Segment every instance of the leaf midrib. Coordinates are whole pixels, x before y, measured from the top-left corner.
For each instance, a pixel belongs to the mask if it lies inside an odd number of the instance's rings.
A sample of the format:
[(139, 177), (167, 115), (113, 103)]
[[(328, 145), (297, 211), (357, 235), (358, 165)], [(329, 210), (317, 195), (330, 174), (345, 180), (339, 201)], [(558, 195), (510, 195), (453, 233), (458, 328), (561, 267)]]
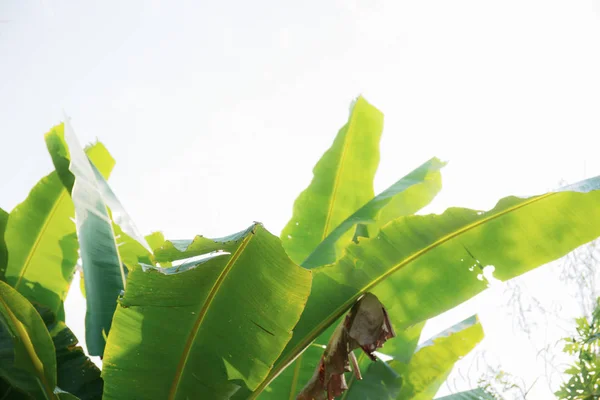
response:
[(352, 142), (353, 135), (351, 135), (352, 129), (354, 125), (357, 112), (355, 113), (356, 108), (358, 104), (355, 104), (352, 111), (351, 116), (347, 125), (346, 138), (344, 145), (342, 149), (341, 160), (337, 169), (332, 193), (328, 210), (321, 240), (322, 241), (328, 236), (329, 232), (328, 232), (331, 221), (331, 216), (333, 212), (334, 205), (337, 197), (337, 193), (341, 174), (343, 173), (346, 158), (346, 154), (351, 142)]
[(241, 244), (231, 257), (229, 261), (213, 285), (206, 300), (198, 314), (196, 321), (188, 338), (176, 370), (172, 385), (170, 390), (168, 399), (173, 400), (177, 394), (185, 366), (189, 357), (194, 341), (211, 304), (220, 288), (223, 282), (241, 254), (252, 238), (255, 234), (255, 231), (252, 231), (243, 239)]
[(15, 290), (17, 290), (30, 264), (37, 249), (40, 244), (49, 225), (50, 225), (54, 215), (58, 209), (61, 202), (63, 198), (67, 191), (63, 188), (58, 198), (55, 202), (50, 212), (45, 219), (42, 228), (39, 233), (24, 262), (20, 272), (19, 277), (14, 287)]
[(357, 294), (352, 297), (336, 309), (329, 317), (325, 319), (306, 335), (288, 354), (290, 354), (276, 367), (272, 369), (271, 377), (267, 377), (257, 388), (249, 399), (255, 399), (262, 390), (286, 367), (296, 358), (295, 354), (302, 351), (312, 341), (317, 337), (319, 333), (336, 320), (352, 305), (361, 294), (369, 290), (406, 265), (423, 255), (450, 240), (483, 224), (534, 203), (555, 195), (560, 192), (551, 192), (527, 200), (515, 206), (510, 207), (500, 212), (469, 224), (464, 227), (446, 235), (431, 244), (407, 257), (378, 278), (357, 291)]
[(302, 353), (296, 360), (296, 366), (295, 364), (290, 390), (290, 394), (288, 400), (294, 400), (295, 398), (295, 393), (298, 382), (300, 369), (301, 368), (302, 358)]

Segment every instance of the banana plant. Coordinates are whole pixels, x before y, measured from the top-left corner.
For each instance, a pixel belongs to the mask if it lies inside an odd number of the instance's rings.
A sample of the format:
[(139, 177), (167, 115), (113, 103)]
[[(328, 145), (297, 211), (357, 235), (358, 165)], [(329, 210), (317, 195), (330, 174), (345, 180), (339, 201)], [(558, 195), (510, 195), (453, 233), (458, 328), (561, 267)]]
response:
[[(381, 117), (378, 111), (360, 97), (354, 105), (348, 122), (315, 168), (312, 182), (296, 201), (292, 218), (282, 233), (282, 241), (288, 252), (299, 255), (296, 260), (313, 271), (313, 285), (307, 305), (290, 341), (266, 380), (251, 394), (245, 393), (238, 398), (293, 398), (308, 380), (321, 355), (313, 345), (321, 346), (326, 343), (339, 319), (362, 294), (372, 290), (387, 308), (390, 318), (400, 337), (387, 343), (383, 352), (398, 359), (408, 361), (413, 353), (423, 325), (426, 320), (463, 302), (486, 288), (486, 281), (479, 276), (485, 266), (494, 266), (497, 279), (506, 280), (560, 257), (580, 245), (596, 238), (600, 233), (593, 221), (600, 217), (598, 210), (600, 179), (594, 178), (560, 190), (528, 198), (506, 197), (488, 212), (453, 207), (441, 215), (413, 215), (422, 207), (429, 203), (441, 188), (439, 171), (445, 164), (434, 158), (372, 199), (361, 198), (363, 205), (357, 208), (339, 203), (351, 196), (342, 189), (351, 186), (361, 195), (372, 192), (372, 176), (346, 177), (344, 171), (358, 168), (365, 163), (364, 150), (374, 148), (352, 140), (352, 132), (361, 137), (371, 135), (372, 141), (378, 141)], [(313, 217), (329, 223), (307, 226), (304, 221)], [(373, 163), (366, 170), (374, 170), (379, 154), (371, 149)]]
[[(433, 156), (376, 196), (373, 181), (379, 160), (379, 142), (383, 127), (383, 114), (361, 97), (351, 104), (349, 119), (314, 169), (314, 178), (294, 203), (292, 217), (278, 238), (258, 223), (230, 236), (214, 239), (199, 235), (189, 240), (167, 240), (159, 233), (142, 236), (106, 181), (114, 162), (101, 143), (83, 150), (67, 120), (45, 136), (56, 170), (19, 206), (8, 214), (0, 211), (0, 267), (2, 309), (0, 355), (7, 358), (0, 368), (0, 394), (14, 398), (149, 399), (294, 399), (312, 378), (337, 327), (344, 326), (343, 316), (370, 293), (384, 306), (390, 334), (379, 355), (359, 357), (341, 398), (431, 399), (456, 361), (474, 347), (483, 335), (476, 317), (463, 322), (418, 347), (421, 331), (427, 320), (467, 300), (488, 287), (482, 272), (493, 269), (496, 279), (507, 280), (549, 262), (600, 236), (600, 177), (533, 197), (503, 197), (491, 211), (451, 208), (438, 215), (416, 215), (441, 191), (441, 172), (446, 163)], [(77, 263), (77, 247), (80, 252), (87, 303), (86, 335), (89, 354), (104, 356), (101, 377), (83, 352), (70, 353), (76, 340), (63, 322), (62, 303)], [(456, 399), (482, 397), (478, 390), (454, 395)], [(65, 373), (86, 378), (73, 382), (63, 379)], [(78, 361), (67, 366), (63, 361), (72, 357)], [(316, 398), (328, 393), (318, 390)]]

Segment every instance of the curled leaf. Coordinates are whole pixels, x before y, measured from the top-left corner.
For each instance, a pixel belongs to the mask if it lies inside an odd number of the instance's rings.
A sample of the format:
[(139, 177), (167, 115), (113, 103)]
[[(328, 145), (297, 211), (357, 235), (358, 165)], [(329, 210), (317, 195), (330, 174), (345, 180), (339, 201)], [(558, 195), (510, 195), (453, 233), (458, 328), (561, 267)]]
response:
[(297, 396), (297, 400), (332, 400), (343, 393), (348, 388), (343, 373), (353, 371), (357, 379), (362, 379), (353, 350), (360, 347), (374, 362), (376, 359), (373, 353), (376, 349), (381, 348), (386, 341), (395, 336), (394, 331), (384, 307), (375, 295), (366, 292), (355, 304), (342, 322), (338, 325), (331, 338), (311, 379)]

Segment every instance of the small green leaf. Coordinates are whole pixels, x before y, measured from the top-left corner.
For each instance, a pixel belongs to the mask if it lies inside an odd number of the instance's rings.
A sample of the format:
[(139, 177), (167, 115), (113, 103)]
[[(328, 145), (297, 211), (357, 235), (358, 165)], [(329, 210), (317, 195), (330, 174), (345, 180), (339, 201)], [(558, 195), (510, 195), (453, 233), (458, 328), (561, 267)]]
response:
[(155, 231), (150, 234), (145, 236), (145, 239), (153, 251), (159, 248), (164, 245), (165, 241), (166, 241), (163, 233), (159, 231)]

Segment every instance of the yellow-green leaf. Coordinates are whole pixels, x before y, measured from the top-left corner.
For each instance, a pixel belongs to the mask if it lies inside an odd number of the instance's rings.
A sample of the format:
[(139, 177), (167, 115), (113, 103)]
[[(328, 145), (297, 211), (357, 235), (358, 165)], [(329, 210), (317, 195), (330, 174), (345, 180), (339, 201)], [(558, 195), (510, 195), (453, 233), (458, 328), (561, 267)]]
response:
[(202, 253), (201, 244), (222, 250), (219, 256), (199, 261), (192, 261), (168, 268), (152, 266), (133, 266), (129, 273), (127, 288), (115, 315), (104, 358), (102, 375), (105, 381), (104, 399), (144, 398), (149, 400), (200, 399), (227, 399), (241, 387), (251, 391), (262, 382), (290, 338), (310, 291), (311, 273), (293, 263), (285, 253), (278, 238), (269, 233), (259, 223), (222, 241), (201, 240), (189, 243), (188, 247), (171, 248), (172, 256), (168, 261), (179, 259), (175, 252), (197, 256), (190, 246)]
[(306, 308), (294, 331), (294, 336), (275, 365), (267, 380), (255, 391), (254, 398), (266, 387), (268, 383), (350, 307), (363, 292), (371, 291), (388, 307), (393, 326), (399, 330), (426, 320), (467, 300), (486, 288), (485, 279), (478, 279), (478, 266), (495, 266), (495, 276), (502, 280), (509, 279), (560, 257), (579, 246), (600, 236), (600, 177), (596, 177), (554, 192), (528, 198), (508, 197), (500, 200), (494, 209), (484, 212), (460, 208), (450, 208), (440, 215), (408, 216), (397, 219), (382, 227), (378, 235), (349, 246), (344, 256), (335, 263), (314, 269), (313, 286)]
[[(301, 193), (294, 203), (292, 218), (280, 234), (285, 250), (296, 263), (301, 263), (338, 225), (374, 197), (373, 180), (379, 161), (379, 142), (383, 126), (383, 114), (367, 102), (362, 96), (352, 105), (349, 120), (338, 133), (333, 144), (316, 165), (313, 171), (314, 177), (308, 188)], [(352, 232), (346, 232), (342, 237), (351, 238)]]

